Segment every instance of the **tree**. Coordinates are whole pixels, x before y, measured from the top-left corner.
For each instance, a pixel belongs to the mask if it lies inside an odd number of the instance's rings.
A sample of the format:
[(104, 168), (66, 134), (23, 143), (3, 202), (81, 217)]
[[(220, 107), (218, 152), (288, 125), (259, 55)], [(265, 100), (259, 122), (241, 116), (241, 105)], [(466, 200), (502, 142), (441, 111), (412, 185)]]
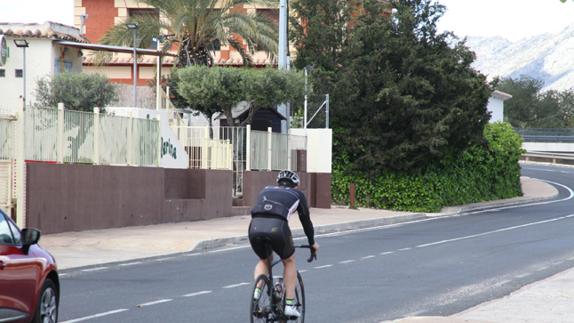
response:
[[(571, 112), (568, 106), (569, 96), (555, 91), (549, 91), (542, 94), (543, 81), (524, 76), (517, 79), (510, 78), (501, 80), (497, 89), (512, 95), (511, 99), (505, 102), (505, 117), (513, 127), (522, 128), (544, 128), (563, 127), (564, 124), (571, 122)], [(565, 110), (561, 112), (561, 100), (564, 102)]]
[(249, 114), (243, 124), (250, 123), (254, 113), (259, 109), (265, 108), (274, 109), (277, 104), (302, 97), (303, 89), (303, 78), (301, 73), (284, 71), (275, 69), (258, 69), (191, 66), (177, 71), (175, 76), (178, 81), (177, 86), (182, 97), (190, 108), (200, 112), (210, 119), (214, 113), (224, 113), (231, 126), (238, 123), (233, 118), (232, 109), (243, 101), (249, 104)]
[(470, 67), (476, 56), (449, 32), (438, 33), (436, 23), (445, 11), (445, 7), (430, 0), (403, 0), (393, 3), (397, 14), (392, 17), (387, 16), (388, 8), (378, 0), (365, 1), (363, 13), (357, 20), (341, 53), (343, 61), (333, 93), (333, 126), (335, 134), (335, 151), (339, 157), (345, 156), (352, 169), (375, 175), (388, 169), (397, 170), (419, 169), (461, 152), (471, 145), (482, 141), (484, 128), (489, 118), (485, 107), (492, 90), (486, 81), (486, 77)]
[(109, 82), (105, 76), (97, 74), (69, 73), (63, 73), (50, 78), (41, 79), (37, 82), (36, 97), (37, 101), (36, 106), (43, 107), (50, 107), (55, 108), (59, 102), (64, 103), (65, 109), (91, 112), (95, 106), (103, 108), (118, 98), (115, 86)]
[[(180, 0), (174, 1), (152, 0), (139, 0), (143, 3), (158, 9), (162, 19), (155, 15), (144, 15), (130, 18), (126, 23), (137, 23), (139, 27), (138, 34), (138, 46), (146, 47), (160, 33), (173, 35), (166, 43), (164, 49), (170, 48), (176, 43), (178, 50), (178, 66), (201, 65), (213, 65), (213, 58), (211, 53), (218, 45), (229, 45), (239, 52), (246, 65), (251, 62), (250, 54), (256, 49), (276, 53), (277, 49), (277, 36), (276, 26), (263, 16), (239, 13), (231, 10), (233, 7), (249, 5), (255, 3), (270, 3), (266, 0)], [(101, 41), (106, 44), (118, 44), (129, 46), (133, 44), (132, 33), (125, 24), (118, 24), (108, 31)], [(247, 51), (240, 40), (245, 40), (248, 46)]]

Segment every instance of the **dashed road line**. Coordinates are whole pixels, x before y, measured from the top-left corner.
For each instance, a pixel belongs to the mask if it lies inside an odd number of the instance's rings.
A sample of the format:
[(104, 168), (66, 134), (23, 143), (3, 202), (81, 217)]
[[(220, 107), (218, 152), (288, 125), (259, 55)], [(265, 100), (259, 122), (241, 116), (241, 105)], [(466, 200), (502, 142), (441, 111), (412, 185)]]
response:
[(357, 260), (350, 259), (348, 260), (340, 261), (339, 264), (346, 264), (351, 263), (356, 261)]
[(385, 252), (381, 252), (380, 254), (381, 256), (393, 254), (395, 252), (393, 251), (387, 251)]
[(167, 257), (163, 258), (156, 259), (153, 261), (159, 262), (171, 260), (175, 259), (175, 257)]
[(411, 247), (408, 247), (404, 248), (398, 249), (398, 251), (407, 251), (413, 249)]
[(110, 268), (108, 267), (95, 267), (97, 268), (92, 268), (80, 270), (83, 272), (92, 272), (104, 270)]
[(135, 261), (137, 262), (132, 262), (120, 264), (118, 266), (124, 267), (129, 266), (138, 265), (144, 263), (140, 261)]
[(299, 270), (299, 274), (300, 272), (301, 274), (307, 272), (307, 270), (306, 269), (303, 269)]
[(248, 285), (252, 284), (248, 282), (240, 282), (242, 283), (227, 285), (228, 286), (224, 286), (221, 288), (227, 289), (234, 288), (247, 285)]
[(118, 310), (114, 310), (83, 317), (65, 321), (60, 323), (72, 323), (84, 321), (96, 318), (98, 318), (115, 314), (123, 312), (128, 311), (128, 309), (116, 309)]
[(209, 294), (213, 292), (210, 290), (204, 290), (206, 291), (202, 291), (186, 294), (182, 296), (185, 297), (192, 297), (202, 295)]
[(160, 299), (162, 300), (158, 300), (141, 304), (137, 305), (137, 307), (143, 307), (155, 305), (170, 302), (174, 300), (172, 299)]
[(527, 273), (523, 273), (525, 274), (520, 274), (515, 276), (516, 278), (521, 279), (529, 276), (531, 274)]
[(375, 255), (367, 255), (369, 256), (365, 256), (361, 258), (361, 260), (365, 260), (373, 258), (375, 258)]
[(332, 264), (327, 264), (329, 265), (318, 266), (312, 268), (316, 269), (321, 269), (328, 268), (333, 266)]

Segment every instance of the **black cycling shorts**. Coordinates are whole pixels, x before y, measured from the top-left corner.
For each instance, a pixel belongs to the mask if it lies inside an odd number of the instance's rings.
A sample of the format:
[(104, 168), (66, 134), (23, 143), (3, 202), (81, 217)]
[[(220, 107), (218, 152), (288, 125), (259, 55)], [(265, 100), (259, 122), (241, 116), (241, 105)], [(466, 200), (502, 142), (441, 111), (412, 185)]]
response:
[(281, 259), (286, 259), (293, 255), (295, 251), (291, 232), (288, 225), (287, 221), (276, 218), (256, 217), (252, 219), (249, 229), (249, 238), (251, 246), (260, 259), (265, 259), (271, 256), (272, 251), (278, 254)]

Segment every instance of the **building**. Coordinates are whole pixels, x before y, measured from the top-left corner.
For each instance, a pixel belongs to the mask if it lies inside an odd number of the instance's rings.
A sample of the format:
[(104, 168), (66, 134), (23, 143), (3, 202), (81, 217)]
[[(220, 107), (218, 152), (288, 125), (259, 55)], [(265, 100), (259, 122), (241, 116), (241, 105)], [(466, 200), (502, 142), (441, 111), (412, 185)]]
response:
[[(90, 43), (99, 43), (107, 31), (115, 25), (123, 23), (130, 17), (141, 15), (158, 15), (158, 20), (163, 18), (158, 10), (136, 0), (74, 0), (75, 10), (75, 26), (83, 31)], [(114, 83), (130, 85), (133, 81), (133, 57), (129, 54), (114, 54), (113, 58), (104, 65), (96, 64), (96, 58), (92, 55), (86, 55), (84, 62), (84, 71), (88, 73), (101, 73), (105, 75)], [(147, 86), (155, 79), (157, 62), (155, 57), (142, 56), (138, 62), (138, 77), (137, 82), (138, 86)], [(241, 66), (243, 62), (239, 54), (229, 46), (221, 45), (220, 49), (213, 52), (216, 65), (231, 66)], [(263, 14), (273, 21), (278, 22), (279, 9), (252, 5), (248, 7), (242, 6), (233, 8), (235, 12), (256, 13)], [(265, 66), (271, 63), (268, 53), (258, 51), (254, 56), (254, 65), (259, 66)], [(169, 73), (169, 69), (175, 62), (176, 57), (165, 57), (162, 62), (164, 74)]]
[(487, 106), (487, 111), (491, 113), (490, 123), (497, 122), (504, 122), (504, 101), (512, 98), (512, 95), (501, 91), (495, 90), (489, 99)]
[[(24, 78), (26, 83), (26, 91), (25, 95), (27, 106), (35, 102), (35, 92), (37, 81), (45, 77), (56, 75), (63, 72), (81, 72), (83, 58), (81, 49), (69, 47), (58, 43), (62, 41), (86, 42), (85, 38), (81, 35), (79, 29), (57, 23), (47, 22), (42, 24), (36, 24), (0, 23), (0, 41), (3, 45), (2, 53), (5, 59), (0, 59), (0, 110), (12, 112), (22, 108), (22, 97), (24, 90)], [(25, 49), (17, 47), (14, 40), (25, 40), (29, 46)], [(26, 67), (24, 70), (24, 50), (26, 54)]]

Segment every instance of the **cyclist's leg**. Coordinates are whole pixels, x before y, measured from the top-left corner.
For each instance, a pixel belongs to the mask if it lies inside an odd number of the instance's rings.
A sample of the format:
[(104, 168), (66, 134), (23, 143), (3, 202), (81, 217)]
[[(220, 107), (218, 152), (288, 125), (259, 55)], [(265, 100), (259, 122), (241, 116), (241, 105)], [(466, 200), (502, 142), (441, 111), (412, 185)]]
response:
[(295, 255), (293, 254), (288, 258), (282, 260), (284, 267), (284, 281), (286, 296), (287, 299), (295, 299), (295, 288), (297, 277), (297, 271), (296, 266)]
[(252, 220), (249, 229), (249, 238), (251, 246), (253, 250), (257, 255), (260, 259), (259, 260), (255, 267), (254, 274), (254, 279), (257, 279), (261, 275), (268, 275), (268, 267), (272, 259), (272, 251), (269, 246), (269, 236), (267, 228), (269, 224), (267, 223), (267, 219), (260, 218), (256, 218)]

